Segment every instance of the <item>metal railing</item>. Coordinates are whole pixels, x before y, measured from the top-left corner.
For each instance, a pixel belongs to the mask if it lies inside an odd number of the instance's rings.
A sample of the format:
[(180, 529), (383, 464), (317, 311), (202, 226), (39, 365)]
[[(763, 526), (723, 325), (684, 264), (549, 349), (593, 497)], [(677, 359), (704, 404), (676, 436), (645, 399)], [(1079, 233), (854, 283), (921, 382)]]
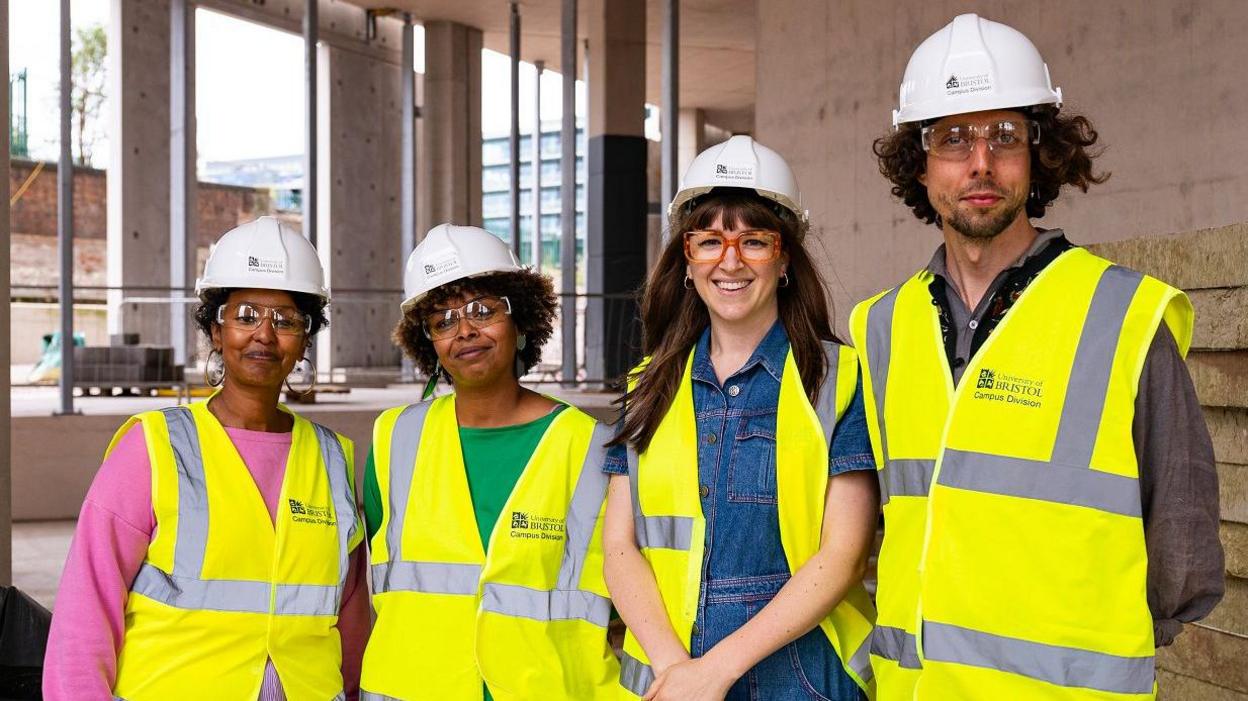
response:
[[(553, 319), (551, 336), (542, 348), (541, 359), (525, 379), (534, 382), (556, 382), (569, 386), (602, 386), (614, 384), (640, 357), (640, 338), (634, 293), (594, 294), (581, 292), (574, 294), (577, 322), (574, 343), (577, 361), (574, 375), (568, 378), (563, 371), (562, 356), (561, 310)], [(402, 375), (400, 351), (392, 345), (391, 332), (399, 320), (398, 306), (403, 294), (399, 288), (335, 288), (328, 312), (331, 344), (343, 349), (318, 359), (318, 373), (325, 382), (372, 385), (382, 382), (418, 382), (428, 378)], [(199, 302), (192, 289), (157, 285), (74, 285), (75, 335), (84, 334), (90, 347), (121, 343), (121, 336), (109, 333), (110, 327), (137, 334), (139, 345), (171, 347), (169, 313), (174, 306), (189, 319)], [(58, 285), (52, 284), (15, 284), (11, 288), (13, 365), (30, 365), (44, 335), (60, 329)], [(185, 358), (187, 379), (197, 379), (209, 346), (200, 331), (191, 326)], [(359, 356), (353, 344), (371, 344), (383, 357), (374, 354), (369, 364), (352, 361)], [(334, 331), (353, 335), (349, 343), (333, 339)], [(361, 324), (349, 319), (354, 316), (365, 320)], [(561, 302), (567, 295), (556, 293)]]

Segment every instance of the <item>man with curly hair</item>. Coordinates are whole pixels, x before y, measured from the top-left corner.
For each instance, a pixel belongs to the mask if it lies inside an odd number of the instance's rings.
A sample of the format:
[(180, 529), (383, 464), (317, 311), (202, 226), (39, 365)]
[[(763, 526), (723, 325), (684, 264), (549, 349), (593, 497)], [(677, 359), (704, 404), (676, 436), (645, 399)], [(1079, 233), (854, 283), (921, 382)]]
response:
[[(431, 380), (422, 401), (389, 409), (377, 419), (365, 476), (364, 501), (376, 619), (364, 656), (360, 698), (440, 701), (466, 699), (592, 701), (617, 698), (619, 665), (606, 637), (612, 609), (603, 576), (601, 522), (607, 481), (600, 469), (611, 430), (576, 408), (521, 386), (520, 378), (537, 363), (551, 332), (557, 302), (550, 279), (521, 266), (506, 243), (481, 228), (444, 224), (433, 228), (408, 259), (401, 319), (394, 340)], [(451, 383), (453, 392), (426, 401), (439, 377)]]
[(1183, 292), (1072, 245), (1061, 230), (1034, 227), (1067, 184), (1083, 191), (1109, 177), (1092, 170), (1097, 133), (1085, 117), (1061, 112), (1061, 96), (1035, 46), (1015, 29), (968, 14), (958, 17), (919, 46), (907, 66), (892, 132), (874, 143), (882, 174), (919, 220), (939, 227), (944, 240), (929, 264), (904, 283), (857, 305), (850, 328), (863, 360), (865, 393), (884, 505), (884, 535), (878, 565), (878, 619), (870, 650), (880, 699), (1152, 699), (1156, 692), (1154, 654), (1188, 623), (1207, 615), (1223, 594), (1217, 482), (1212, 446), (1184, 359), (1192, 337), (1193, 310)]

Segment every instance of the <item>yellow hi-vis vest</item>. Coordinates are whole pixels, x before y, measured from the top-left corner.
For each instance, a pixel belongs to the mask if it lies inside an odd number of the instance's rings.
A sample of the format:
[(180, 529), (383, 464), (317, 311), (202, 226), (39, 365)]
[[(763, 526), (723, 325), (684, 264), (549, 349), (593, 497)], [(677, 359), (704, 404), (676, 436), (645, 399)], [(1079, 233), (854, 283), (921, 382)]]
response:
[(864, 358), (866, 405), (884, 499), (885, 533), (879, 560), (878, 621), (871, 647), (879, 699), (923, 699), (1111, 701), (1154, 698), (1154, 639), (1146, 592), (1146, 551), (1132, 424), (1137, 386), (1149, 346), (1164, 320), (1184, 355), (1191, 341), (1193, 313), (1185, 294), (1077, 248), (1064, 252), (1034, 279), (968, 364), (960, 383), (953, 385), (929, 288), (933, 274), (923, 270), (901, 286), (858, 305), (851, 318), (852, 335)]
[[(705, 544), (705, 520), (699, 498), (697, 440), (691, 376), (692, 352), (676, 395), (646, 450), (638, 455), (630, 445), (628, 456), (636, 542), (654, 573), (671, 625), (688, 651), (698, 603)], [(782, 374), (776, 421), (776, 482), (781, 540), (790, 572), (794, 573), (819, 550), (828, 478), (828, 455), (833, 429), (851, 403), (857, 380), (857, 359), (853, 349), (825, 341), (828, 369), (815, 407), (808, 401), (791, 349)], [(820, 625), (849, 675), (870, 695), (873, 691), (868, 643), (875, 614), (867, 591), (858, 583)], [(630, 630), (626, 635), (621, 666), (620, 685), (641, 697), (656, 678), (643, 649)]]
[(126, 421), (109, 446), (109, 453), (133, 424), (141, 424), (151, 464), (153, 505), (156, 527), (145, 561), (131, 586), (125, 609), (126, 628), (113, 693), (118, 699), (255, 699), (259, 696), (267, 659), (272, 659), (288, 699), (344, 699), (341, 672), (341, 643), (336, 624), (351, 551), (363, 539), (354, 499), (351, 441), (282, 408), (294, 417), (292, 440), (275, 521), (231, 440), (203, 401), (186, 406), (142, 413)]
[(483, 698), (483, 679), (496, 701), (590, 701), (618, 698), (618, 663), (608, 644), (607, 631), (611, 608), (603, 576), (602, 526), (607, 480), (602, 470), (610, 428), (571, 406), (554, 417), (511, 493), (485, 551), (481, 543), (466, 477), (453, 394), (431, 401), (386, 410), (374, 424), (373, 455), (383, 512), (382, 523), (371, 541), (371, 566), (376, 620), (363, 660), (361, 697), (364, 701), (388, 699), (443, 701), (475, 701)]

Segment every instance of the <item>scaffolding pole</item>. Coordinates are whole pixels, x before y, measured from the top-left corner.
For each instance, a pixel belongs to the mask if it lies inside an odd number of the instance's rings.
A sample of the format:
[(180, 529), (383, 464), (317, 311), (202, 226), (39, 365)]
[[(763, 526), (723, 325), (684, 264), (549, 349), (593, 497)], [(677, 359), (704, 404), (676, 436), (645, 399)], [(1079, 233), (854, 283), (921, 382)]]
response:
[(575, 384), (577, 378), (576, 317), (576, 155), (577, 143), (576, 132), (577, 0), (563, 0), (561, 18), (562, 119), (561, 130), (561, 184), (560, 188), (561, 216), (560, 236), (562, 379), (566, 386)]
[(59, 300), (61, 356), (59, 385), (60, 395), (59, 415), (75, 414), (73, 391), (73, 331), (73, 173), (71, 120), (72, 116), (72, 52), (70, 0), (60, 0), (60, 147), (58, 171), (57, 232), (59, 263)]
[[(679, 77), (679, 0), (662, 0), (661, 117), (661, 198), (664, 206), (674, 199), (678, 186), (678, 170)], [(667, 225), (660, 228), (667, 233)]]
[(509, 43), (510, 65), (510, 178), (511, 182), (510, 197), (510, 234), (513, 251), (518, 259), (520, 258), (520, 152), (519, 117), (519, 73), (520, 51), (520, 18), (517, 2), (510, 2), (510, 39)]
[(533, 249), (531, 258), (533, 270), (540, 273), (541, 265), (542, 241), (542, 226), (541, 219), (542, 215), (541, 198), (542, 181), (541, 164), (541, 140), (542, 136), (541, 117), (541, 82), (544, 69), (544, 62), (538, 59), (535, 63), (534, 100), (534, 126), (532, 132), (532, 159), (531, 163), (533, 203), (533, 231), (532, 235)]

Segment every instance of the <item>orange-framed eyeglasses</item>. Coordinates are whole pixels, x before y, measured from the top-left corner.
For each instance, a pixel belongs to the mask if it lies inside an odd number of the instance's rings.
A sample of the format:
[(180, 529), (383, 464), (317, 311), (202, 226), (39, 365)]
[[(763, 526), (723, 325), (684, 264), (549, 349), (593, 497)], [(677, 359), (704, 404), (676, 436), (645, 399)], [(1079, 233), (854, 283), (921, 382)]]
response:
[(730, 248), (735, 249), (739, 260), (754, 263), (763, 263), (773, 261), (779, 256), (781, 248), (781, 238), (778, 232), (766, 230), (747, 230), (732, 238), (727, 237), (722, 231), (710, 230), (697, 230), (684, 233), (684, 249), (686, 260), (691, 263), (720, 263)]

